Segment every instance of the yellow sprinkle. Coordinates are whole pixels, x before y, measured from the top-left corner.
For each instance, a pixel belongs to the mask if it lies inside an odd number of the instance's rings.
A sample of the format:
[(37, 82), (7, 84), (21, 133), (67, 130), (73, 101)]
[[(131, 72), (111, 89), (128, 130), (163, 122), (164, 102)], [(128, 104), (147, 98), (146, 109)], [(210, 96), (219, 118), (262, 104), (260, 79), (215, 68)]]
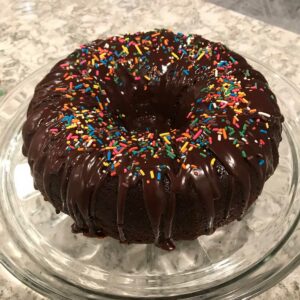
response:
[(151, 180), (152, 179), (156, 178), (155, 177), (153, 170), (151, 170), (150, 173)]
[(146, 75), (144, 75), (144, 78), (148, 80), (149, 81), (150, 81), (150, 77), (149, 77)]
[(98, 89), (99, 89), (99, 85), (93, 85), (93, 88)]
[(192, 151), (193, 150), (193, 146), (189, 147), (188, 151)]
[(128, 54), (129, 54), (128, 48), (126, 46), (122, 45), (123, 51)]
[(241, 144), (236, 144), (237, 149), (240, 145)]
[(135, 45), (135, 47), (140, 55), (144, 55), (143, 54), (141, 50), (138, 45)]
[(178, 61), (179, 59), (178, 55), (173, 52), (171, 53), (173, 57), (175, 57)]
[(203, 50), (199, 55), (197, 59), (198, 60), (200, 60), (205, 54), (205, 53)]
[(210, 161), (211, 166), (213, 166), (216, 160), (216, 158), (212, 158), (211, 163)]
[(171, 134), (168, 132), (163, 133), (159, 134), (161, 137), (167, 136)]
[(107, 167), (108, 165), (109, 167), (109, 163), (105, 162), (103, 162), (103, 165)]
[(172, 144), (171, 143), (167, 138), (166, 136), (163, 137), (164, 141), (168, 144)]
[(181, 152), (185, 152), (187, 147), (189, 143), (188, 142), (184, 142), (186, 143), (182, 146), (181, 151)]
[(116, 149), (116, 147), (105, 147), (106, 150), (111, 150)]
[(145, 174), (143, 170), (141, 168), (140, 170), (140, 174), (143, 176), (145, 176)]
[(73, 125), (67, 126), (66, 129), (76, 128), (77, 127), (74, 123)]
[(100, 59), (102, 59), (106, 56), (106, 52), (104, 52), (100, 54)]

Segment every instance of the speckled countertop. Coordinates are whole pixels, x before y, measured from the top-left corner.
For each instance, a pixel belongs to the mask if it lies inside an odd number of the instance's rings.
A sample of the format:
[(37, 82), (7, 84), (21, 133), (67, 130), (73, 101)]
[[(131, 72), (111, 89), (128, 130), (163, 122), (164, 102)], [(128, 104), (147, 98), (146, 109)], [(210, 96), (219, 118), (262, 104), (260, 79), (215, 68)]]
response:
[[(300, 35), (275, 27), (201, 0), (167, 0), (163, 1), (123, 0), (110, 1), (84, 0), (56, 0), (50, 1), (0, 0), (0, 97), (10, 91), (16, 84), (38, 68), (70, 51), (80, 43), (102, 36), (148, 29), (165, 27), (187, 33), (198, 33), (213, 39), (218, 39), (236, 50), (257, 58), (300, 86)], [(20, 283), (0, 265), (0, 299), (45, 299)], [(300, 267), (274, 287), (255, 299), (300, 299)]]

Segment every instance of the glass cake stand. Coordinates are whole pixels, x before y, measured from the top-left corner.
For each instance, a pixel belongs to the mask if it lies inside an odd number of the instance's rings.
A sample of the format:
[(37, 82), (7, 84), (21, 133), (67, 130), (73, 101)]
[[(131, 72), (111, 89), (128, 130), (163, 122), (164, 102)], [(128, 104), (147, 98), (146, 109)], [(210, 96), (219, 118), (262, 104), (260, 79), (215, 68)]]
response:
[(261, 196), (242, 221), (232, 223), (219, 229), (212, 236), (203, 236), (193, 241), (178, 242), (176, 251), (166, 252), (151, 245), (124, 245), (110, 238), (94, 239), (72, 234), (70, 229), (71, 219), (63, 214), (56, 214), (54, 208), (43, 200), (38, 191), (34, 190), (29, 167), (21, 152), (22, 141), (21, 128), (35, 86), (49, 70), (53, 63), (41, 68), (16, 87), (0, 104), (0, 128), (2, 132), (0, 150), (0, 232), (3, 241), (0, 250), (0, 261), (14, 276), (33, 289), (51, 298), (68, 299), (172, 298), (177, 299), (230, 299), (249, 298), (271, 287), (294, 269), (300, 263), (300, 196), (299, 192), (300, 106), (300, 94), (294, 86), (275, 72), (252, 59), (248, 58), (249, 62), (265, 75), (278, 98), (279, 103), (286, 120), (284, 124), (283, 140), (280, 146), (280, 163), (275, 173), (268, 181)]

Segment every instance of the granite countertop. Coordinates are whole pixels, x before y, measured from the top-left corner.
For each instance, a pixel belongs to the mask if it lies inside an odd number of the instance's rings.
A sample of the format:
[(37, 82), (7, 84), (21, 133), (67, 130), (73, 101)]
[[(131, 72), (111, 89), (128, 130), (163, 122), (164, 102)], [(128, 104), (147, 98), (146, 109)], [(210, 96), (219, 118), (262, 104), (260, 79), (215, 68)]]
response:
[[(115, 0), (113, 6), (109, 0), (97, 1), (70, 0), (36, 1), (14, 0), (8, 1), (0, 0), (0, 97), (6, 94), (19, 82), (34, 71), (48, 62), (69, 52), (81, 43), (101, 37), (115, 34), (163, 27), (178, 31), (201, 34), (208, 38), (218, 39), (234, 49), (255, 57), (279, 72), (300, 87), (300, 74), (298, 70), (300, 66), (300, 35), (293, 33), (234, 12), (202, 0), (183, 0), (179, 1), (171, 0), (162, 1), (124, 0)], [(20, 283), (0, 265), (0, 299), (45, 299)], [(300, 267), (281, 282), (255, 299), (300, 299)]]

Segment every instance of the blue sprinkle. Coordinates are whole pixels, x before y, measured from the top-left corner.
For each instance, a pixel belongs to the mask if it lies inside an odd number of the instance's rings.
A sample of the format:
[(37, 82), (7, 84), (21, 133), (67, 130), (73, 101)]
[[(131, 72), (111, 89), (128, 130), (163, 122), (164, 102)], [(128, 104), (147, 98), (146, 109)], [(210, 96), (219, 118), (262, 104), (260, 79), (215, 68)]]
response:
[(157, 175), (157, 180), (160, 181), (161, 179), (161, 172), (158, 172)]
[(76, 90), (80, 89), (83, 85), (84, 84), (79, 84), (75, 86), (75, 90)]
[(111, 159), (111, 153), (110, 149), (107, 153), (107, 160), (110, 161)]
[(85, 92), (87, 92), (91, 91), (91, 88), (89, 87), (85, 89)]
[(260, 132), (266, 134), (267, 134), (267, 131), (262, 129), (261, 128)]
[(261, 159), (259, 161), (259, 165), (261, 166), (265, 164), (265, 160)]

